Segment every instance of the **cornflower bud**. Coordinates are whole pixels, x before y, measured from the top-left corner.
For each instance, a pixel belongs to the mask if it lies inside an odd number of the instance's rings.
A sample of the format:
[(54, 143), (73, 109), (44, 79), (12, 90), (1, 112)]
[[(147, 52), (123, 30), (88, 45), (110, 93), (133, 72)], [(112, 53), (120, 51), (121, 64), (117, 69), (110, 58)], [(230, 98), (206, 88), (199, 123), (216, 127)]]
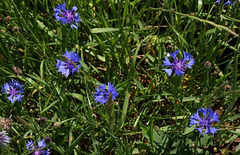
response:
[(225, 88), (226, 92), (227, 91), (231, 90), (231, 86), (230, 85), (226, 85)]
[(48, 143), (52, 140), (48, 137), (45, 137), (44, 140), (47, 144)]
[(7, 16), (6, 19), (9, 20), (12, 18), (9, 16)]
[(210, 68), (211, 67), (211, 63), (208, 61), (207, 60), (204, 64), (204, 65), (206, 68)]
[(173, 48), (174, 47), (170, 44), (167, 46), (169, 50), (172, 50)]
[(154, 127), (155, 130), (159, 130), (159, 128), (156, 124)]
[(46, 118), (45, 117), (41, 117), (40, 120), (41, 123), (46, 123)]
[(14, 31), (18, 31), (20, 29), (16, 26), (14, 26), (13, 29)]
[(60, 125), (57, 121), (55, 124), (54, 122), (54, 127), (60, 127)]

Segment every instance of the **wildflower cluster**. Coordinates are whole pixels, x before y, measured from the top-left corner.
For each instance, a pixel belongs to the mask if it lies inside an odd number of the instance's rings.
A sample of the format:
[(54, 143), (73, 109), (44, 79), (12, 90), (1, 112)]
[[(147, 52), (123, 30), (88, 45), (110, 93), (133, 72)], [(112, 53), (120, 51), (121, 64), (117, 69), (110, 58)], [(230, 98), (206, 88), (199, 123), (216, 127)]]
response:
[[(163, 72), (169, 76), (173, 76), (184, 77), (184, 75), (195, 63), (194, 57), (189, 53), (182, 50), (177, 50), (172, 53), (168, 53), (168, 55), (162, 60)], [(201, 135), (206, 134), (210, 134), (214, 135), (219, 129), (214, 127), (213, 123), (220, 122), (217, 112), (213, 112), (210, 108), (199, 108), (190, 118), (190, 126), (196, 127), (195, 129), (201, 133)], [(77, 52), (69, 51), (66, 50), (65, 53), (62, 53), (62, 58), (56, 59), (55, 66), (56, 72), (60, 72), (62, 77), (65, 76), (65, 79), (77, 72), (81, 71), (80, 67), (84, 64), (80, 63), (82, 60)], [(77, 29), (79, 22), (82, 20), (77, 12), (78, 8), (74, 6), (70, 9), (66, 9), (66, 2), (57, 6), (54, 10), (54, 15), (57, 21), (59, 21), (63, 24), (70, 24), (71, 28)], [(100, 103), (102, 106), (107, 103), (108, 99), (115, 100), (120, 95), (117, 90), (113, 83), (106, 81), (108, 83), (97, 85), (94, 92), (91, 97), (96, 103)], [(7, 97), (7, 98), (12, 104), (16, 101), (20, 102), (24, 96), (24, 85), (21, 85), (17, 80), (12, 80), (2, 85), (1, 93)], [(32, 140), (27, 141), (26, 145), (26, 149), (32, 153), (32, 155), (50, 155), (50, 149), (46, 149), (47, 145), (46, 143), (50, 141), (49, 137), (44, 138), (36, 143)], [(0, 134), (0, 148), (5, 147), (11, 142), (11, 138), (7, 136), (9, 135), (5, 130), (10, 130), (12, 123), (12, 119), (2, 118), (0, 121), (0, 128), (4, 130)], [(14, 66), (12, 68), (17, 76), (22, 75), (22, 70)], [(229, 0), (225, 1), (217, 0), (216, 3), (224, 3), (224, 5), (234, 5)], [(48, 122), (44, 116), (39, 119), (42, 126)], [(205, 61), (204, 66), (210, 71), (211, 65), (210, 61)], [(227, 90), (231, 90), (231, 88), (228, 84), (225, 89)], [(55, 123), (53, 126), (58, 127), (62, 124)], [(173, 48), (169, 46), (169, 49), (173, 49)], [(16, 32), (18, 29), (16, 26)]]

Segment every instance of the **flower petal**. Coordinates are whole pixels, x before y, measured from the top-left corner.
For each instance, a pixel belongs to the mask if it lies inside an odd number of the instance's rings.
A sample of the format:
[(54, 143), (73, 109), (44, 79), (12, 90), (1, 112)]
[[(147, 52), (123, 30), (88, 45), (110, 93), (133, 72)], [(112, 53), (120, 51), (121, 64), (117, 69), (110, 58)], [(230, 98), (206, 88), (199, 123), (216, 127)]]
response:
[(170, 54), (173, 59), (176, 59), (176, 57), (178, 54), (180, 50), (176, 50), (176, 51), (171, 54)]
[(172, 66), (172, 64), (169, 60), (167, 56), (166, 56), (164, 61), (163, 59), (163, 66)]
[(170, 76), (171, 76), (172, 70), (173, 69), (161, 69), (163, 70)]

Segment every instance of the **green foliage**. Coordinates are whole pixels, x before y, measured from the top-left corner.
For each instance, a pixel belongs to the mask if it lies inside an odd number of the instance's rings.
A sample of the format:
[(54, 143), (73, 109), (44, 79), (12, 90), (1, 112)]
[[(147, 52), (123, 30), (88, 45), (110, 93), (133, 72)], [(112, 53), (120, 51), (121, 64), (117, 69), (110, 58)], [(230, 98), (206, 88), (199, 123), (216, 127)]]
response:
[[(1, 20), (0, 31), (0, 86), (12, 79), (18, 80), (24, 87), (24, 96), (21, 102), (10, 103), (4, 94), (0, 94), (0, 117), (13, 117), (13, 126), (8, 133), (12, 141), (6, 149), (2, 149), (1, 154), (28, 154), (26, 147), (27, 140), (31, 139), (36, 142), (46, 137), (50, 137), (52, 141), (46, 145), (53, 154), (209, 154), (226, 152), (239, 153), (240, 147), (238, 143), (239, 131), (239, 71), (239, 35), (240, 7), (238, 2), (231, 6), (215, 3), (215, 0), (200, 0), (196, 1), (170, 0), (155, 1), (151, 0), (66, 0), (67, 8), (78, 7), (77, 11), (82, 20), (78, 29), (71, 29), (70, 25), (63, 25), (54, 18), (54, 8), (65, 1), (49, 0), (3, 0), (0, 4), (0, 14)], [(187, 69), (183, 78), (175, 76), (170, 77), (162, 70), (164, 57), (178, 49), (191, 53), (194, 58), (195, 62), (191, 69)], [(200, 107), (208, 107), (218, 112), (221, 122), (212, 126), (221, 129), (214, 135), (202, 135), (193, 127), (189, 127), (189, 118)], [(79, 72), (66, 78), (56, 68), (56, 59), (66, 60), (61, 56), (64, 51), (76, 51), (83, 60)], [(110, 97), (106, 105), (102, 105), (94, 101), (93, 93), (98, 84), (109, 82), (114, 83), (120, 96), (112, 102)], [(12, 66), (21, 68), (22, 74), (16, 73)], [(206, 61), (212, 62), (210, 68), (203, 67)], [(47, 122), (41, 122), (40, 117), (45, 117)], [(228, 84), (232, 89), (225, 89)]]

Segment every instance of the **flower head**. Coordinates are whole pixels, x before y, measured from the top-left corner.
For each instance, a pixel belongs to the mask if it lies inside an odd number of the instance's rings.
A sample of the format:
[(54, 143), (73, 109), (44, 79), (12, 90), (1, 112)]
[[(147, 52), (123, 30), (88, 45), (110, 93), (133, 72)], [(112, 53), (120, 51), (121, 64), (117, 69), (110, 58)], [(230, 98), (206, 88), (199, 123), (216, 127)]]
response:
[[(213, 134), (213, 135), (220, 129), (213, 128), (211, 124), (213, 122), (220, 122), (219, 117), (217, 114), (217, 112), (213, 112), (212, 110), (208, 108), (204, 109), (205, 108), (199, 108), (196, 113), (192, 114), (194, 115), (190, 117), (190, 126), (195, 125), (196, 125), (199, 127), (194, 129), (196, 129), (202, 134), (204, 128), (205, 130), (204, 134)], [(203, 117), (199, 116), (199, 112), (201, 112)]]
[[(46, 144), (43, 138), (41, 141), (38, 141), (38, 144), (37, 148), (36, 145), (35, 147), (33, 141), (31, 140), (27, 142), (26, 146), (27, 150), (31, 151), (34, 151), (33, 153), (31, 154), (34, 155), (48, 155), (50, 154), (49, 150), (50, 152), (50, 149), (42, 150), (40, 149), (46, 146)], [(35, 152), (34, 150), (36, 150)]]
[(108, 89), (106, 89), (106, 85), (103, 84), (98, 86), (96, 89), (96, 91), (94, 95), (93, 96), (95, 97), (95, 101), (98, 102), (102, 103), (100, 104), (105, 104), (107, 101), (111, 92), (112, 96), (112, 100), (115, 100), (118, 95), (119, 95), (116, 91), (116, 87), (114, 87), (114, 85), (109, 82), (108, 83)]
[[(78, 54), (74, 52), (68, 51), (70, 52), (66, 51), (66, 53), (63, 53), (63, 57), (64, 56), (70, 60), (64, 61), (63, 61), (56, 59), (57, 61), (56, 65), (59, 70), (58, 71), (58, 72), (62, 72), (62, 74), (64, 74), (67, 78), (69, 75), (71, 71), (72, 73), (72, 75), (75, 71), (79, 72), (78, 67), (79, 69), (82, 64), (78, 64), (82, 59), (83, 58), (79, 58)], [(77, 68), (75, 66), (76, 64)]]
[(1, 133), (0, 131), (0, 149), (2, 147), (6, 147), (8, 142), (9, 144), (11, 142), (11, 138), (9, 137), (8, 136), (7, 132), (6, 131), (2, 131)]
[(71, 28), (76, 28), (77, 30), (78, 22), (81, 21), (80, 16), (79, 17), (78, 13), (74, 13), (77, 11), (77, 7), (75, 6), (70, 10), (66, 10), (65, 7), (65, 3), (62, 4), (58, 5), (54, 10), (54, 12), (55, 10), (54, 15), (57, 20), (57, 21), (61, 21), (61, 24), (71, 24)]
[(35, 150), (35, 148), (34, 144), (32, 140), (28, 141), (27, 140), (26, 149), (30, 151)]
[(163, 69), (161, 70), (165, 70), (168, 75), (171, 76), (171, 73), (174, 71), (176, 75), (181, 76), (183, 77), (184, 71), (185, 73), (186, 68), (190, 68), (191, 70), (191, 67), (195, 62), (192, 56), (190, 56), (192, 55), (188, 53), (184, 51), (183, 50), (184, 59), (177, 58), (177, 56), (179, 52), (179, 50), (176, 51), (169, 55), (173, 58), (173, 62), (170, 62), (168, 56), (166, 56), (164, 61), (163, 62), (163, 66), (166, 66), (171, 68), (169, 69)]
[[(227, 2), (223, 4), (226, 5), (231, 5), (229, 4), (233, 5), (235, 3), (231, 3), (230, 0), (227, 0)], [(221, 0), (216, 0), (216, 3), (220, 4), (221, 2)], [(237, 1), (239, 0), (235, 0), (233, 1)]]
[(0, 128), (4, 129), (5, 130), (9, 130), (11, 128), (12, 124), (12, 119), (10, 118), (1, 118), (0, 121)]
[(5, 91), (8, 96), (9, 101), (11, 101), (11, 103), (12, 103), (17, 100), (18, 102), (21, 101), (21, 100), (23, 96), (22, 94), (24, 93), (23, 89), (23, 85), (22, 85), (16, 81), (13, 80), (9, 82), (4, 84), (2, 88), (2, 95), (3, 93), (4, 95)]

